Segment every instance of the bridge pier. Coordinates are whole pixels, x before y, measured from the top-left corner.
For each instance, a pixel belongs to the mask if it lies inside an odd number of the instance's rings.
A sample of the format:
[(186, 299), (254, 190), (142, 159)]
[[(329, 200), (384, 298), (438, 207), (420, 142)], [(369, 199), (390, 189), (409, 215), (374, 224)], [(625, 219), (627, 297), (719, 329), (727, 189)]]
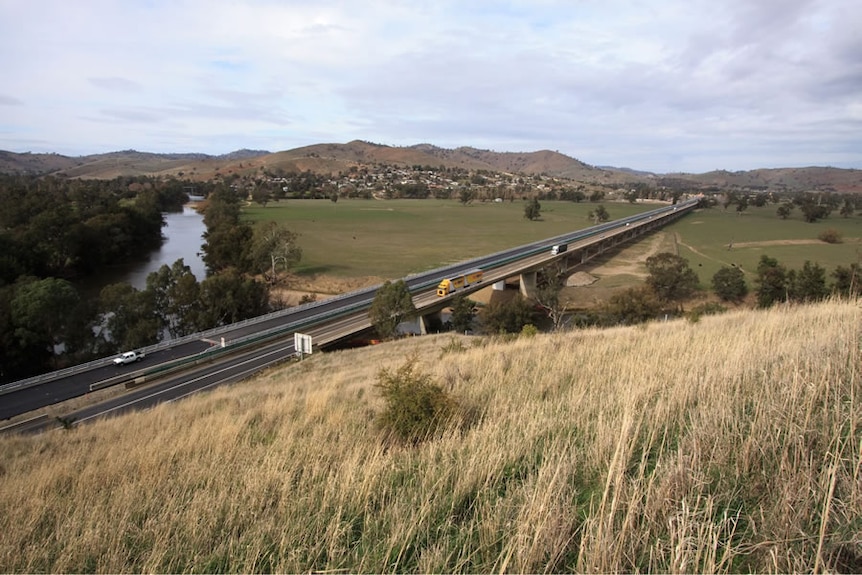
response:
[(519, 277), (520, 291), (521, 295), (528, 299), (534, 299), (536, 292), (537, 274), (536, 270), (531, 272), (527, 272), (521, 273)]

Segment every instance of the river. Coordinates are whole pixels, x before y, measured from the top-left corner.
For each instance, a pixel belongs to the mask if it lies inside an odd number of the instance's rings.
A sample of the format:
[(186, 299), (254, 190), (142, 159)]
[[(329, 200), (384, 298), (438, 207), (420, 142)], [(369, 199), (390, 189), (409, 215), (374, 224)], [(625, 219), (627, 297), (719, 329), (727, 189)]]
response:
[(142, 259), (113, 266), (98, 275), (84, 281), (81, 286), (83, 293), (91, 297), (97, 297), (102, 287), (114, 283), (127, 282), (140, 291), (146, 287), (146, 278), (152, 272), (156, 271), (163, 265), (170, 266), (181, 257), (200, 283), (206, 278), (206, 268), (201, 256), (203, 240), (202, 234), (206, 231), (202, 215), (195, 210), (194, 203), (184, 205), (181, 212), (164, 213), (165, 224), (162, 229), (164, 240), (160, 248), (153, 251)]
[(171, 266), (177, 259), (182, 258), (200, 283), (206, 278), (206, 268), (201, 255), (201, 248), (204, 241), (202, 235), (206, 230), (202, 214), (198, 213), (193, 204), (186, 204), (181, 212), (165, 213), (165, 225), (162, 229), (162, 234), (166, 238), (160, 248), (152, 252), (147, 259), (128, 266), (123, 272), (123, 277), (115, 281), (124, 281), (139, 289), (144, 289), (146, 285), (146, 278), (152, 272), (156, 271), (163, 265)]

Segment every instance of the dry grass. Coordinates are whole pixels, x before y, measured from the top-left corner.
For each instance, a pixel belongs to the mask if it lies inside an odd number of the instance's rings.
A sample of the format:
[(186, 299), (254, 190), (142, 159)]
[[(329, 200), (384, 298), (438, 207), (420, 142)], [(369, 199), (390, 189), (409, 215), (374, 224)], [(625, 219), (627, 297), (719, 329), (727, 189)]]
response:
[[(832, 303), (703, 317), (699, 323), (676, 322), (601, 331), (580, 331), (505, 342), (464, 338), (461, 352), (448, 335), (417, 338), (370, 348), (320, 355), (268, 373), (255, 380), (140, 413), (37, 437), (0, 438), (0, 572), (295, 572), (343, 570), (353, 572), (803, 572), (862, 569), (862, 434), (860, 430), (860, 308), (858, 303)], [(373, 421), (383, 405), (373, 390), (379, 366), (398, 366), (414, 350), (425, 361), (420, 365), (464, 405), (482, 413), (476, 424), (411, 448), (385, 444)]]

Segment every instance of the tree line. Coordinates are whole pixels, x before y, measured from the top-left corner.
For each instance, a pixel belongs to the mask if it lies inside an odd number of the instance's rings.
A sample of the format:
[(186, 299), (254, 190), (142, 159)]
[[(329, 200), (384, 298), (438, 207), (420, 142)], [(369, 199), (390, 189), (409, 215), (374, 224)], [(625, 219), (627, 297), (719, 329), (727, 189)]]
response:
[[(518, 294), (506, 301), (494, 302), (481, 308), (462, 294), (452, 299), (450, 320), (444, 324), (430, 326), (431, 330), (464, 332), (476, 329), (490, 335), (536, 332), (536, 325), (546, 324), (550, 330), (558, 330), (569, 324), (578, 327), (628, 325), (643, 323), (664, 316), (684, 315), (683, 304), (690, 301), (701, 289), (699, 277), (684, 257), (664, 251), (646, 259), (647, 277), (643, 285), (622, 290), (594, 309), (569, 314), (560, 296), (566, 271), (559, 262), (549, 265), (541, 271), (535, 294), (529, 299)], [(790, 269), (773, 258), (763, 255), (759, 261), (754, 279), (754, 300), (759, 307), (768, 307), (780, 303), (812, 303), (832, 296), (854, 298), (862, 296), (862, 266), (855, 263), (845, 266), (838, 265), (830, 275), (833, 281), (828, 280), (825, 268), (807, 260), (800, 269)], [(378, 290), (368, 316), (380, 337), (395, 338), (400, 323), (416, 316), (417, 312), (405, 282), (401, 281), (387, 282)], [(744, 270), (736, 266), (724, 266), (713, 275), (710, 283), (713, 291), (721, 302), (742, 303), (750, 293)], [(692, 320), (704, 313), (717, 313), (724, 309), (719, 303), (705, 303), (693, 307), (687, 314)]]
[(125, 178), (107, 181), (89, 180), (71, 180), (52, 177), (37, 178), (32, 176), (0, 175), (0, 285), (9, 285), (21, 276), (54, 277), (71, 279), (95, 274), (108, 265), (144, 254), (161, 243), (162, 212), (180, 209), (188, 197), (181, 184), (142, 178)]
[[(269, 288), (301, 257), (296, 234), (273, 223), (253, 227), (240, 219), (241, 193), (225, 184), (194, 185), (207, 196), (204, 219), (207, 227), (202, 248), (208, 276), (200, 282), (181, 259), (150, 274), (141, 291), (124, 282), (105, 286), (96, 298), (82, 296), (74, 280), (97, 273), (104, 265), (133, 258), (158, 245), (161, 240), (162, 211), (182, 206), (187, 188), (182, 182), (160, 182), (141, 179), (85, 181), (13, 176), (0, 179), (0, 247), (6, 248), (0, 255), (0, 382), (7, 382), (116, 353), (251, 318), (272, 311)], [(82, 238), (90, 238), (90, 249), (81, 251)]]

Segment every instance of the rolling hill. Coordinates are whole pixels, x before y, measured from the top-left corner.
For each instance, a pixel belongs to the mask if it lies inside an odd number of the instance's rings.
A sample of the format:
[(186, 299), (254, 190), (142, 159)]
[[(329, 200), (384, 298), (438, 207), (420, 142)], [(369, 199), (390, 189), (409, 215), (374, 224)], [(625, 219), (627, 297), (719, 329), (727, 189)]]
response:
[(356, 140), (344, 144), (322, 143), (276, 152), (244, 149), (221, 155), (191, 153), (159, 154), (129, 150), (75, 157), (52, 154), (19, 153), (0, 150), (0, 173), (15, 174), (52, 175), (63, 177), (109, 179), (121, 176), (174, 176), (203, 181), (219, 175), (250, 176), (267, 172), (310, 171), (323, 174), (337, 174), (353, 167), (396, 166), (420, 166), (434, 168), (454, 168), (535, 175), (541, 174), (584, 182), (610, 184), (645, 182), (661, 185), (671, 183), (703, 187), (765, 189), (792, 191), (816, 190), (842, 192), (862, 192), (862, 170), (820, 167), (760, 169), (740, 172), (716, 171), (700, 174), (656, 174), (627, 168), (595, 167), (556, 151), (544, 150), (529, 152), (500, 152), (467, 147), (448, 149), (425, 143), (410, 146), (398, 147)]
[[(0, 436), (0, 563), (7, 572), (487, 573), (612, 572), (670, 573), (861, 572), (860, 519), (862, 512), (859, 340), (862, 310), (856, 301), (833, 301), (809, 306), (786, 306), (705, 317), (696, 323), (679, 320), (603, 330), (593, 329), (506, 339), (445, 334), (410, 338), (362, 349), (320, 354), (268, 370), (246, 381), (150, 409), (35, 436)], [(385, 424), (386, 401), (378, 385), (382, 370), (443, 389), (455, 411), (421, 442), (394, 441)], [(415, 358), (414, 371), (404, 372), (404, 358)]]

